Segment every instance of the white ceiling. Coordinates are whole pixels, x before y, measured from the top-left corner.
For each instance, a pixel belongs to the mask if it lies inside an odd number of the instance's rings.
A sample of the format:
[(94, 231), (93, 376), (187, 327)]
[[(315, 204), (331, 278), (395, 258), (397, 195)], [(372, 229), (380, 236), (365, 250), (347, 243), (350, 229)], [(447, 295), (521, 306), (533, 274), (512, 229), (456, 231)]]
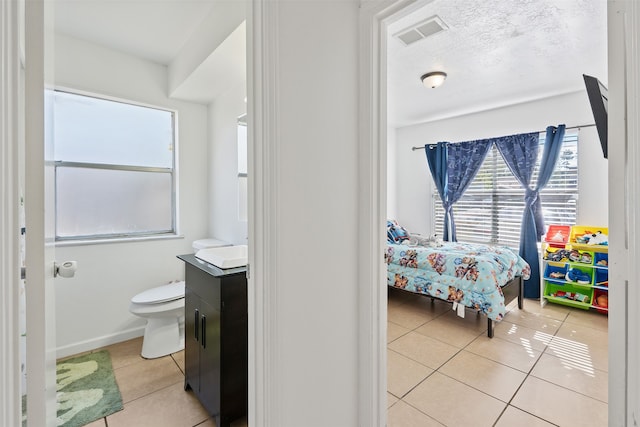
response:
[(161, 64), (168, 65), (177, 55), (180, 50), (212, 8), (214, 1), (210, 0), (55, 0), (55, 31), (134, 55)]
[[(403, 126), (537, 99), (553, 95), (584, 90), (582, 73), (596, 76), (607, 85), (606, 44), (606, 0), (434, 0), (389, 25), (388, 56), (388, 83), (389, 121), (392, 126)], [(225, 0), (55, 0), (56, 31), (135, 55), (165, 65), (169, 65), (215, 3), (221, 3)], [(447, 30), (406, 47), (392, 35), (436, 14), (449, 26)], [(449, 75), (444, 85), (436, 89), (427, 89), (420, 83), (419, 76), (433, 70), (443, 70)]]
[[(607, 85), (606, 34), (606, 0), (434, 0), (415, 12), (389, 25), (388, 54), (388, 100), (390, 125), (403, 126), (542, 98), (552, 95), (584, 90), (583, 74), (593, 75)], [(391, 35), (435, 15), (439, 16), (448, 26), (447, 30), (407, 46)], [(423, 87), (419, 76), (435, 69), (449, 74), (443, 86), (433, 89)]]

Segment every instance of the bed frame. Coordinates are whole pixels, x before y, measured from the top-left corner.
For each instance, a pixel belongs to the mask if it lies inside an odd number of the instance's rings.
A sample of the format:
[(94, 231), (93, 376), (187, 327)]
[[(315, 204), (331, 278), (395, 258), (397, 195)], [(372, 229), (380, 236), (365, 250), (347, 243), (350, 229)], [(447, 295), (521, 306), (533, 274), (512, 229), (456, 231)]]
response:
[[(519, 309), (523, 309), (523, 297), (524, 281), (521, 276), (517, 276), (502, 287), (503, 294), (504, 296), (505, 306), (509, 304), (513, 299), (517, 298)], [(487, 318), (488, 322), (487, 336), (492, 339), (494, 335), (494, 320)], [(436, 298), (427, 294), (421, 294), (394, 287), (390, 287), (391, 289), (395, 289), (416, 295), (420, 295), (431, 298), (432, 303)], [(438, 299), (440, 301), (448, 302), (452, 304), (454, 302)], [(481, 313), (478, 309), (477, 314)]]
[[(505, 301), (505, 306), (509, 304), (513, 299), (517, 298), (518, 307), (521, 311), (523, 308), (524, 282), (521, 276), (517, 276), (506, 284), (502, 289)], [(488, 318), (488, 325), (487, 336), (492, 339), (494, 335), (494, 321)]]

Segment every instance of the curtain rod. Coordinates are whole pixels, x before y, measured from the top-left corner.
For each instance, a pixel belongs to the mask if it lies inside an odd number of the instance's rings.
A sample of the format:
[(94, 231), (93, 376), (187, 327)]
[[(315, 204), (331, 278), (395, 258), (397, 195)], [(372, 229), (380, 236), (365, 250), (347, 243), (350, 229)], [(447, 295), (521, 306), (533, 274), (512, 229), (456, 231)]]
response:
[[(594, 124), (590, 124), (582, 125), (577, 126), (565, 127), (565, 131), (567, 130), (584, 128), (587, 127), (591, 127), (595, 126), (595, 122)], [(426, 149), (425, 148), (424, 146), (418, 147), (415, 146), (410, 149), (413, 151)], [(538, 133), (541, 133), (546, 132), (546, 128), (544, 131), (538, 131)], [(434, 144), (427, 144), (430, 145), (436, 145)], [(535, 133), (533, 132), (528, 132), (531, 133)]]

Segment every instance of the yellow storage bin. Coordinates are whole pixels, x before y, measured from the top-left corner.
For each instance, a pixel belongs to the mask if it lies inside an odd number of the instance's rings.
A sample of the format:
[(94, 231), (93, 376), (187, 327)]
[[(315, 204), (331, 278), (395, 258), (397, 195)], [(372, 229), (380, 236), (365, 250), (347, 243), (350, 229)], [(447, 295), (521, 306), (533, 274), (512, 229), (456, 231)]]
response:
[[(571, 249), (586, 250), (596, 252), (606, 252), (608, 249), (608, 244), (603, 245), (595, 244), (588, 244), (589, 239), (584, 236), (597, 235), (603, 235), (607, 236), (607, 244), (608, 242), (608, 227), (592, 226), (577, 226), (571, 226), (571, 232), (569, 242)], [(597, 236), (596, 239), (600, 239)]]

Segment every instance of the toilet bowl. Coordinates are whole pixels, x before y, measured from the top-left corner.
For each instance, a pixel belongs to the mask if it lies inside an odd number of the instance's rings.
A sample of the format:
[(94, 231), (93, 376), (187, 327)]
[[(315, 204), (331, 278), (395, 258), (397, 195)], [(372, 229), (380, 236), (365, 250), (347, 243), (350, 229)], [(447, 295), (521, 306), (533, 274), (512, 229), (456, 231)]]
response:
[(184, 348), (184, 308), (185, 282), (181, 281), (153, 288), (138, 294), (131, 299), (129, 310), (134, 315), (145, 318), (147, 322), (144, 333), (141, 356), (148, 359), (156, 358), (180, 351)]
[[(180, 351), (184, 348), (184, 325), (185, 281), (177, 281), (146, 290), (134, 296), (131, 300), (129, 310), (132, 314), (146, 319), (147, 323), (145, 328), (141, 356), (148, 359), (162, 357)], [(204, 239), (193, 242), (193, 248), (195, 252), (204, 248), (224, 246), (230, 246), (230, 244), (216, 239)]]

